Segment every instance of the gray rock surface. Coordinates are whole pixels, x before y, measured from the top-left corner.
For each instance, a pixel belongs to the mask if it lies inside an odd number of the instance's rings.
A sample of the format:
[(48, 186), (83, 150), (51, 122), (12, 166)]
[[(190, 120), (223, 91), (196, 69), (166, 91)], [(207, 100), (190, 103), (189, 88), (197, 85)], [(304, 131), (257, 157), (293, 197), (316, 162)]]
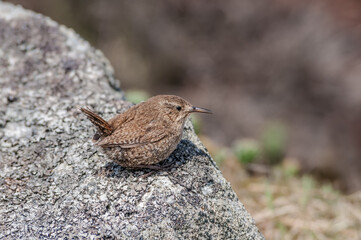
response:
[(100, 52), (94, 49), (71, 30), (59, 25), (43, 16), (0, 1), (0, 239), (52, 239), (77, 237), (81, 239), (107, 238), (136, 239), (263, 239), (253, 220), (223, 177), (204, 147), (194, 133), (191, 124), (187, 123), (183, 139), (176, 150), (167, 161), (175, 160), (174, 167), (167, 172), (157, 172), (147, 178), (140, 177), (147, 171), (130, 171), (110, 162), (90, 142), (94, 129), (89, 121), (77, 111), (76, 106), (81, 105), (91, 106), (106, 118), (131, 106), (124, 99), (110, 65)]

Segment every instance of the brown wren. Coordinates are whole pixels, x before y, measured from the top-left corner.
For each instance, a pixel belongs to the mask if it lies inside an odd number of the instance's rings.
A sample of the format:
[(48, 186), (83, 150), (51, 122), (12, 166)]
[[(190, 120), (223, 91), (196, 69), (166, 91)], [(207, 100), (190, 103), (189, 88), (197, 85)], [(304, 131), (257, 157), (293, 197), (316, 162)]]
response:
[(196, 112), (205, 113), (211, 113), (210, 110), (193, 106), (181, 97), (170, 95), (159, 95), (151, 98), (132, 107), (125, 112), (115, 116), (108, 121), (91, 111), (85, 108), (79, 108), (96, 127), (97, 131), (93, 138), (95, 145), (99, 146), (109, 158), (123, 167), (132, 168), (152, 168), (153, 164), (156, 164), (166, 159), (176, 148), (181, 139), (185, 122), (190, 113)]

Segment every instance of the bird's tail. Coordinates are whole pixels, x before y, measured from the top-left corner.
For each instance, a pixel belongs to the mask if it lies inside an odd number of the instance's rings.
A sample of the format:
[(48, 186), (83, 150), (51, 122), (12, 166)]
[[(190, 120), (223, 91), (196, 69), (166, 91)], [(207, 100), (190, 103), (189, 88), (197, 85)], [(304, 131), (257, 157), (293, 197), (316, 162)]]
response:
[(96, 126), (98, 131), (95, 135), (93, 139), (96, 140), (97, 140), (102, 136), (106, 136), (110, 135), (113, 131), (113, 129), (111, 125), (105, 120), (101, 117), (95, 113), (86, 108), (80, 107), (79, 110), (86, 115), (89, 120)]

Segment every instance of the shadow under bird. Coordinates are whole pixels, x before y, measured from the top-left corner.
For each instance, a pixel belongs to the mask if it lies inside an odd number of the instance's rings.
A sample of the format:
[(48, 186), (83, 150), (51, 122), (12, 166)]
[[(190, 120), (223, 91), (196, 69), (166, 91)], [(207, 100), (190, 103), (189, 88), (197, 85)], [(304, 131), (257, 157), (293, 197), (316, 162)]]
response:
[(176, 148), (181, 139), (185, 122), (190, 113), (196, 112), (205, 113), (211, 113), (210, 110), (193, 106), (181, 97), (170, 95), (159, 95), (148, 99), (147, 101), (137, 104), (125, 112), (114, 117), (107, 121), (95, 113), (85, 108), (79, 108), (96, 127), (97, 131), (93, 138), (95, 145), (99, 146), (109, 158), (124, 167), (131, 168), (156, 168), (153, 165), (165, 160)]

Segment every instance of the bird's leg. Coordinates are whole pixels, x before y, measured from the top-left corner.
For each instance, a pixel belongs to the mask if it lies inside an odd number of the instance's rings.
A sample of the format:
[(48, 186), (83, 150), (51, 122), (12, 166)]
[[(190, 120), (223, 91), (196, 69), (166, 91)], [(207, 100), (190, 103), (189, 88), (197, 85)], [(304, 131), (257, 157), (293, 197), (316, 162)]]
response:
[(174, 160), (169, 163), (165, 165), (161, 166), (157, 165), (138, 165), (137, 168), (140, 169), (148, 169), (155, 170), (140, 176), (143, 178), (149, 177), (151, 175), (157, 171), (164, 170), (169, 170), (173, 168), (175, 160)]
[(167, 170), (172, 168), (173, 163), (168, 164), (163, 166), (153, 165), (139, 165), (138, 164), (137, 169), (144, 169), (159, 170)]

